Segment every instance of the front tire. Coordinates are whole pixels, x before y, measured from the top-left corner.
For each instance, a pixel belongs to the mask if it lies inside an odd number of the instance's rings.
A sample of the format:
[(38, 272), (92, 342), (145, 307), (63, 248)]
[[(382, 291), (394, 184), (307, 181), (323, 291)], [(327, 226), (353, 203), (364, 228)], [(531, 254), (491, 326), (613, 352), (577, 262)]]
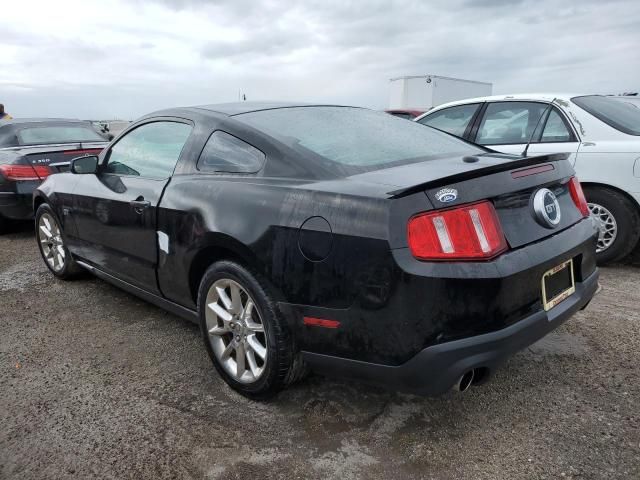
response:
[(76, 263), (65, 244), (60, 223), (55, 213), (48, 204), (41, 204), (36, 212), (35, 219), (36, 237), (41, 255), (48, 269), (57, 277), (64, 280), (70, 279), (78, 275), (83, 270)]
[(246, 397), (258, 400), (270, 398), (298, 378), (303, 367), (294, 347), (294, 343), (288, 327), (278, 310), (274, 297), (267, 283), (259, 274), (231, 261), (220, 261), (213, 264), (206, 272), (201, 282), (198, 295), (198, 308), (201, 330), (206, 349), (218, 373), (229, 386)]
[(601, 265), (619, 261), (631, 253), (637, 244), (640, 236), (640, 215), (636, 206), (632, 204), (630, 200), (617, 191), (601, 187), (585, 187), (585, 194), (591, 215), (598, 223), (599, 233), (596, 254), (597, 263)]

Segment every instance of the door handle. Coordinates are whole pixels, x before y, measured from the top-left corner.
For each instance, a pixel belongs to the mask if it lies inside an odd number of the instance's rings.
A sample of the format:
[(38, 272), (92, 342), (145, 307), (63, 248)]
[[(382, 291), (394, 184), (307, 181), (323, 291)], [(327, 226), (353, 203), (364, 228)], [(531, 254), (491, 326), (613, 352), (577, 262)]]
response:
[(130, 201), (130, 204), (138, 214), (142, 214), (144, 210), (150, 207), (151, 203), (143, 198), (144, 197), (138, 197), (136, 200)]

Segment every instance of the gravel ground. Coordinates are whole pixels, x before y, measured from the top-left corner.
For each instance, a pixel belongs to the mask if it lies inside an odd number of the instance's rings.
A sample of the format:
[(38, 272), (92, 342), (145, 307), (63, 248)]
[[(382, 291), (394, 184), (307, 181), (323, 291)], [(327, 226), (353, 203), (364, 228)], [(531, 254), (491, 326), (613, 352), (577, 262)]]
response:
[(640, 478), (640, 265), (602, 269), (603, 291), (588, 308), (549, 336), (512, 359), (487, 385), (433, 399), (399, 394), (357, 384), (314, 376), (290, 389), (269, 403), (253, 403), (232, 392), (216, 375), (203, 347), (197, 327), (92, 277), (68, 283), (54, 280), (41, 262), (29, 227), (0, 238), (0, 478), (30, 479), (99, 478), (341, 478), (527, 479), (536, 478)]

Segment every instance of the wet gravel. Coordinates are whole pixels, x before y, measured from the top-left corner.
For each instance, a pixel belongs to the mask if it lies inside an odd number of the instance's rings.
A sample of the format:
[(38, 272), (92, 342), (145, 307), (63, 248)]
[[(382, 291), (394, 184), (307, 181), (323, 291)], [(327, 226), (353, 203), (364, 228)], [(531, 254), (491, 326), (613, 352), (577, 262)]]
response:
[(421, 398), (314, 375), (268, 403), (252, 403), (228, 389), (215, 373), (201, 343), (197, 327), (92, 277), (66, 283), (52, 279), (40, 259), (31, 232), (26, 228), (0, 237), (0, 479), (130, 478), (193, 478), (224, 479), (257, 478), (424, 479), (640, 478), (640, 265), (602, 269), (603, 292), (588, 307), (551, 335), (515, 357), (486, 385), (461, 393), (436, 398)]

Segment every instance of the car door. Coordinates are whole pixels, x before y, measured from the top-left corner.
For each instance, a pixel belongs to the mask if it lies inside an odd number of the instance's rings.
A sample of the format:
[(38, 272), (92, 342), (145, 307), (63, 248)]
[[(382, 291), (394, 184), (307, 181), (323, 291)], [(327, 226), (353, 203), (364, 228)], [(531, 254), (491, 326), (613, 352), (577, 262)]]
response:
[(462, 138), (468, 134), (473, 121), (477, 115), (482, 103), (459, 105), (438, 110), (428, 114), (417, 121), (419, 123), (430, 126)]
[(74, 191), (73, 216), (76, 224), (78, 240), (77, 255), (104, 271), (130, 283), (153, 293), (159, 293), (156, 277), (156, 267), (158, 255), (156, 226), (158, 205), (192, 129), (192, 124), (175, 118), (150, 121), (137, 126), (123, 136), (105, 152), (97, 175), (82, 175)]
[(554, 106), (549, 109), (549, 103), (539, 102), (507, 101), (505, 102), (493, 102), (488, 104), (477, 127), (474, 127), (471, 137), (475, 143), (506, 153), (521, 154), (530, 140), (532, 140), (527, 152), (529, 156), (537, 154), (556, 153), (571, 153), (570, 161), (575, 162), (575, 156), (579, 146), (578, 137), (567, 120), (558, 108)]

